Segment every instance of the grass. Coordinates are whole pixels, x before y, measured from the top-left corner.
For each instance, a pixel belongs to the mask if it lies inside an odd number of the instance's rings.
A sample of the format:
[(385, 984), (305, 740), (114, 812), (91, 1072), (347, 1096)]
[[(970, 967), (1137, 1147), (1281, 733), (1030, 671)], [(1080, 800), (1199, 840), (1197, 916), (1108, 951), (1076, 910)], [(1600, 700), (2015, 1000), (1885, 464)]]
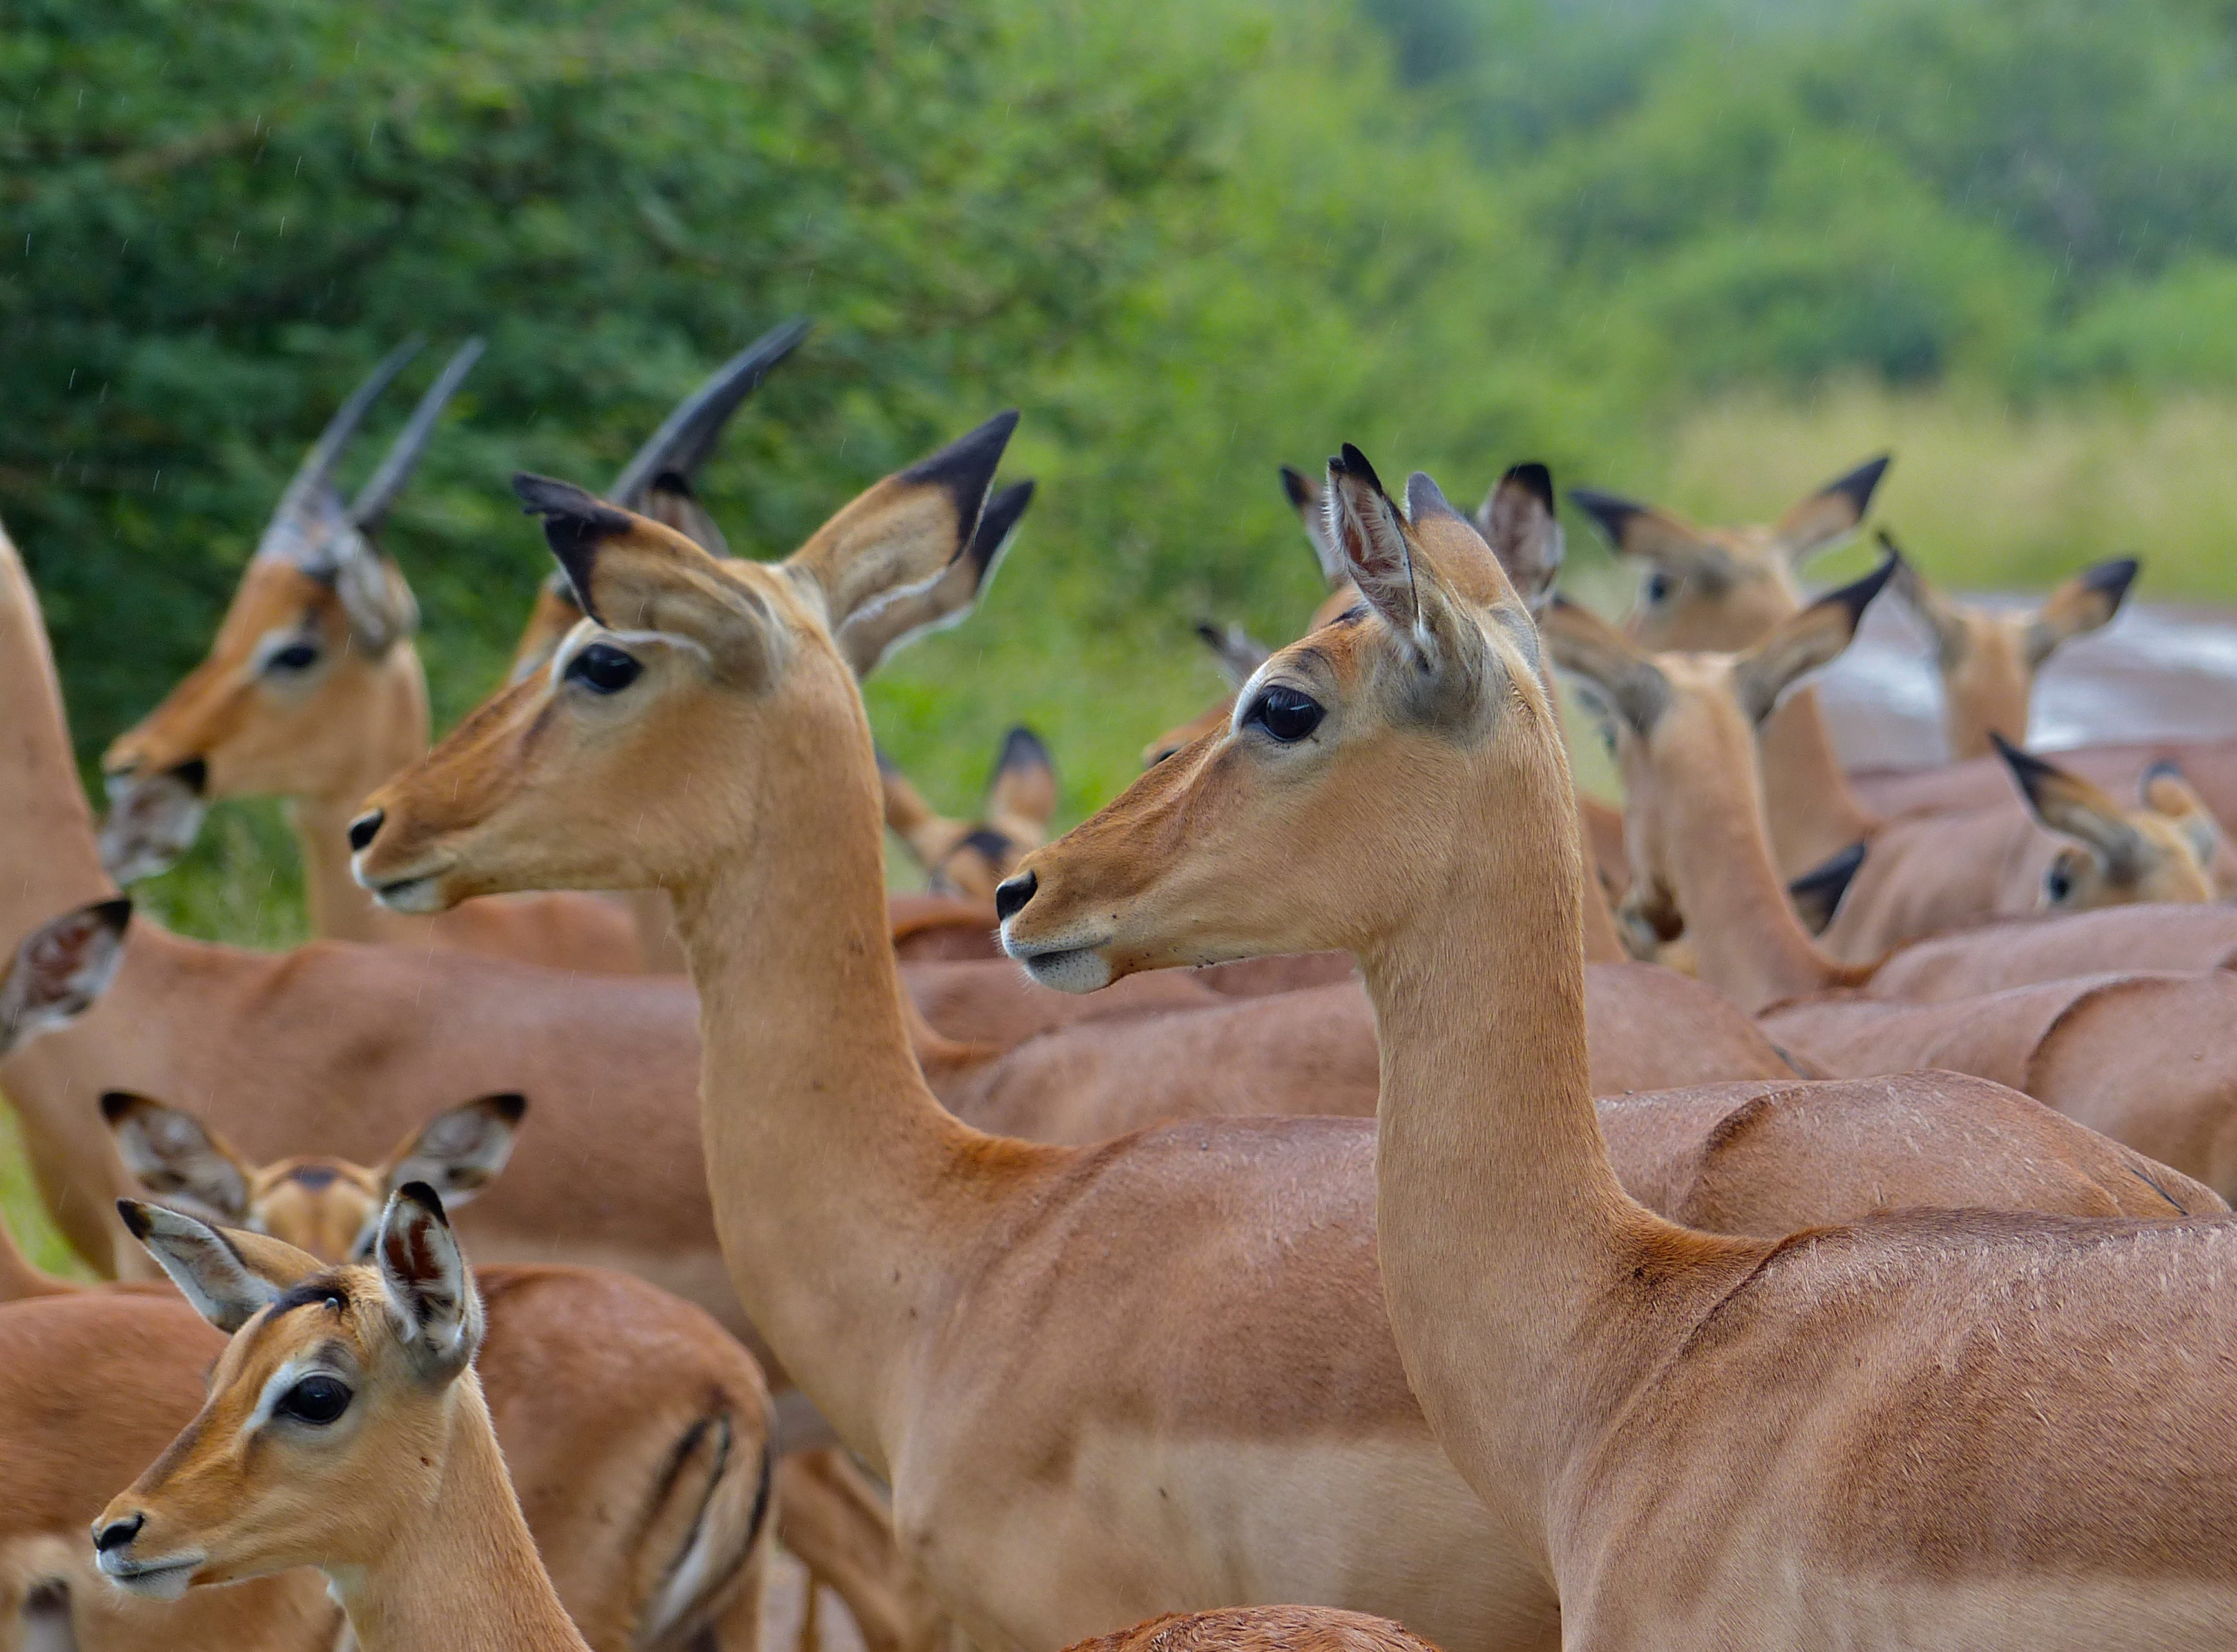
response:
[[(1695, 408), (1670, 430), (1661, 475), (1563, 475), (1673, 506), (1704, 522), (1764, 520), (1871, 452), (1896, 453), (1875, 510), (1924, 569), (1952, 589), (2043, 589), (2089, 562), (2133, 552), (2144, 559), (2141, 594), (2160, 599), (2237, 603), (2236, 398), (2188, 398), (2147, 403), (2112, 399), (2019, 409), (1953, 390), (1906, 394), (1854, 385), (1833, 386), (1803, 402), (1741, 392)], [(1092, 558), (1037, 553), (1030, 523), (977, 613), (959, 628), (923, 640), (888, 663), (866, 688), (879, 740), (939, 809), (972, 814), (1005, 730), (1022, 721), (1046, 740), (1059, 766), (1061, 828), (1100, 807), (1138, 774), (1142, 746), (1223, 695), (1225, 687), (1191, 633), (1189, 612), (1115, 612)], [(254, 946), (283, 947), (304, 938), (300, 870), (280, 806), (242, 802), (214, 807), (197, 847), (176, 869), (135, 891), (155, 917), (184, 933)], [(0, 1136), (0, 1207), (45, 1266), (63, 1266), (68, 1254), (37, 1213), (12, 1136)], [(1598, 607), (1620, 608), (1630, 584), (1584, 523), (1570, 520), (1570, 582)], [(1287, 633), (1261, 619), (1264, 642), (1284, 642), (1310, 612), (1310, 582), (1285, 569), (1268, 579), (1295, 602)], [(1580, 779), (1603, 795), (1614, 789), (1599, 741), (1574, 724)], [(1811, 582), (1830, 584), (1866, 566), (1871, 552), (1860, 543), (1811, 565)], [(888, 857), (897, 887), (919, 881), (898, 850)]]

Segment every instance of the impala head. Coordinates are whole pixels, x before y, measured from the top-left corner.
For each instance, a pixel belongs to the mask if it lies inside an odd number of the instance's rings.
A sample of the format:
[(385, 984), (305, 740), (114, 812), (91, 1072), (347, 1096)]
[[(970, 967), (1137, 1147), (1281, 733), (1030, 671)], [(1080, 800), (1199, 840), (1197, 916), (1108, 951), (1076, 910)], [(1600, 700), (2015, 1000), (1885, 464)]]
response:
[(1020, 725), (1008, 731), (987, 786), (979, 818), (967, 822), (938, 815), (881, 750), (877, 755), (887, 822), (926, 871), (931, 892), (987, 901), (1026, 853), (1046, 840), (1048, 823), (1058, 804), (1058, 788), (1053, 762), (1044, 744), (1030, 729)]
[[(1216, 962), (1268, 953), (1342, 949), (1371, 954), (1382, 938), (1453, 899), (1464, 862), (1472, 871), (1488, 834), (1498, 855), (1502, 818), (1573, 820), (1570, 780), (1551, 698), (1538, 673), (1538, 635), (1526, 607), (1474, 523), (1451, 507), (1426, 474), (1409, 479), (1403, 505), (1388, 497), (1366, 457), (1349, 446), (1329, 465), (1328, 531), (1359, 595), (1344, 614), (1270, 657), (1244, 686), (1225, 725), (1147, 772), (1102, 813), (1032, 856), (997, 894), (1006, 949), (1046, 985), (1087, 991), (1137, 970)], [(1513, 853), (1565, 859), (1552, 872), (1572, 921), (1580, 876), (1574, 836), (1535, 844), (1518, 833)], [(1547, 875), (1515, 867), (1517, 885)]]
[(2220, 846), (2220, 828), (2214, 818), (2171, 762), (2155, 765), (2141, 778), (2140, 808), (2128, 809), (2096, 786), (2013, 745), (1997, 733), (1989, 737), (2039, 825), (2072, 841), (2060, 849), (2045, 874), (2040, 903), (2047, 912), (2075, 912), (2138, 902), (2203, 904), (2216, 898), (2212, 866)]
[(833, 773), (835, 752), (869, 743), (855, 678), (907, 636), (971, 605), (984, 573), (967, 553), (1016, 415), (1005, 413), (933, 457), (871, 487), (782, 564), (720, 561), (676, 530), (606, 503), (569, 484), (525, 476), (516, 480), (587, 614), (545, 669), (488, 701), (423, 760), (376, 793), (351, 831), (358, 880), (398, 910), (428, 912), (484, 893), (529, 888), (683, 886), (736, 866), (762, 833), (783, 825), (799, 775)]
[(374, 1562), (432, 1507), (441, 1480), (454, 1409), (484, 1329), (480, 1300), (433, 1190), (416, 1182), (399, 1189), (380, 1215), (371, 1264), (327, 1267), (307, 1254), (266, 1236), (221, 1228), (155, 1205), (119, 1201), (124, 1221), (198, 1311), (232, 1338), (212, 1372), (203, 1408), (156, 1462), (96, 1519), (92, 1530), (98, 1569), (124, 1589), (161, 1599), (177, 1599), (191, 1585), (234, 1582), (308, 1564), (334, 1571)]
[(393, 1193), (410, 1182), (431, 1186), (452, 1210), (471, 1200), (501, 1171), (509, 1158), (527, 1103), (518, 1094), (494, 1094), (440, 1113), (378, 1165), (367, 1167), (333, 1158), (296, 1156), (259, 1167), (247, 1160), (190, 1113), (128, 1092), (110, 1091), (102, 1096), (102, 1109), (126, 1168), (146, 1194), (199, 1219), (274, 1237), (328, 1264), (360, 1260), (369, 1254), (378, 1216)]
[(366, 756), (395, 749), (394, 727), (424, 739), (426, 690), (407, 640), (417, 625), (417, 606), (396, 564), (377, 548), (377, 532), (422, 455), (443, 407), (482, 352), (478, 339), (462, 346), (427, 392), (370, 481), (346, 504), (333, 475), (369, 405), (419, 347), (415, 340), (389, 355), (337, 413), (286, 490), (204, 661), (148, 716), (114, 741), (103, 761), (112, 806), (101, 843), (106, 865), (121, 882), (162, 870), (192, 843), (208, 799), (253, 795), (345, 797), (366, 787)]
[[(674, 409), (624, 466), (605, 494), (606, 500), (676, 530), (718, 557), (729, 556), (726, 537), (695, 493), (694, 477), (716, 449), (732, 416), (768, 376), (809, 333), (812, 323), (795, 317), (771, 329), (721, 365)], [(506, 681), (515, 683), (544, 667), (573, 627), (585, 617), (563, 571), (557, 569), (544, 581), (517, 647)]]
[(107, 988), (122, 960), (124, 938), (133, 906), (129, 898), (118, 897), (77, 908), (35, 929), (23, 939), (0, 974), (0, 1058), (41, 1033), (63, 1026), (86, 1011)]
[(1640, 559), (1645, 569), (1639, 602), (1626, 629), (1649, 650), (1735, 651), (1747, 648), (1805, 605), (1798, 573), (1807, 558), (1844, 540), (1855, 531), (1891, 459), (1885, 455), (1871, 459), (1800, 501), (1772, 524), (1719, 528), (1699, 528), (1673, 513), (1593, 490), (1573, 489), (1569, 497), (1600, 527), (1618, 553)]
[(1547, 646), (1557, 666), (1578, 680), (1587, 702), (1601, 718), (1622, 773), (1633, 880), (1619, 920), (1635, 934), (1668, 939), (1683, 925), (1674, 874), (1677, 846), (1693, 827), (1692, 803), (1703, 787), (1723, 794), (1736, 775), (1756, 773), (1755, 732), (1791, 686), (1839, 655), (1851, 640), (1864, 611), (1892, 575), (1893, 557), (1871, 574), (1813, 602), (1740, 654), (1653, 653), (1580, 607), (1558, 599), (1543, 622)]
[[(1950, 600), (1935, 589), (1906, 561), (1893, 587), (1933, 632), (1952, 758), (1960, 760), (1989, 754), (1993, 734), (2016, 742), (2025, 740), (2034, 676), (2056, 648), (2069, 640), (2102, 628), (2115, 616), (2140, 569), (2136, 558), (2119, 558), (2095, 565), (2061, 584), (2032, 610), (1998, 612)], [(1894, 542), (1883, 531), (1880, 542), (1892, 550)]]
[[(1554, 514), (1550, 473), (1542, 463), (1525, 462), (1508, 468), (1469, 518), (1496, 554), (1511, 583), (1534, 618), (1549, 599), (1564, 556), (1564, 534)], [(1356, 605), (1360, 596), (1339, 547), (1331, 536), (1327, 497), (1322, 486), (1286, 464), (1280, 472), (1286, 495), (1301, 518), (1330, 592), (1311, 617), (1307, 631), (1317, 631)], [(1196, 627), (1199, 638), (1211, 649), (1222, 672), (1238, 691), (1264, 661), (1270, 652), (1235, 628), (1220, 629), (1204, 621)], [(1151, 767), (1229, 723), (1236, 702), (1232, 694), (1191, 721), (1166, 731), (1143, 748), (1144, 767)]]

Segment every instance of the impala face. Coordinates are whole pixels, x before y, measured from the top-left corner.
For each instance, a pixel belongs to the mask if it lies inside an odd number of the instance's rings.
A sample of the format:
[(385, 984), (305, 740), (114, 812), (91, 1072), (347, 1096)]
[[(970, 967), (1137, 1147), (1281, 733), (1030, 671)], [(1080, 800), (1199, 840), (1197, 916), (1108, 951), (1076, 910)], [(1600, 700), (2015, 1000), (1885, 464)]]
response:
[[(1574, 807), (1550, 699), (1538, 674), (1537, 630), (1488, 546), (1423, 474), (1411, 478), (1404, 510), (1387, 496), (1364, 457), (1350, 448), (1330, 465), (1330, 525), (1360, 598), (1333, 621), (1268, 658), (1239, 691), (1228, 721), (1158, 763), (1105, 811), (1033, 856), (996, 894), (1006, 949), (1046, 985), (1083, 992), (1141, 969), (1207, 964), (1269, 953), (1343, 949), (1369, 955), (1381, 937), (1447, 897), (1459, 864), (1504, 808)], [(1358, 842), (1389, 839), (1406, 846), (1381, 872), (1388, 904), (1368, 918), (1322, 892)], [(1426, 777), (1450, 771), (1455, 744), (1478, 753), (1476, 795)]]
[(2044, 875), (2041, 905), (2047, 912), (2072, 912), (2140, 902), (2203, 904), (2216, 898), (2212, 866), (2220, 846), (2220, 825), (2171, 763), (2156, 764), (2141, 779), (2141, 808), (2127, 809), (2095, 785), (2025, 752), (1991, 730), (1989, 740), (2010, 772), (2032, 815), (2048, 830), (2074, 840), (2057, 852)]
[(1005, 414), (928, 459), (872, 487), (782, 564), (720, 561), (677, 531), (544, 477), (516, 478), (586, 615), (542, 668), (489, 701), (417, 765), (374, 793), (350, 832), (357, 880), (397, 911), (433, 912), (476, 895), (519, 889), (681, 887), (736, 867), (773, 820), (788, 818), (783, 775), (828, 767), (833, 740), (868, 738), (853, 677), (917, 629), (948, 618), (974, 598), (984, 567), (965, 557), (1015, 416)]
[(1649, 651), (1739, 653), (1801, 609), (1805, 602), (1797, 576), (1804, 561), (1851, 535), (1862, 518), (1890, 459), (1883, 456), (1865, 463), (1794, 505), (1775, 524), (1704, 529), (1665, 510), (1594, 490), (1574, 489), (1570, 497), (1600, 528), (1618, 553), (1639, 558), (1643, 565), (1639, 600), (1626, 629)]
[(467, 1371), (483, 1331), (480, 1301), (432, 1193), (413, 1183), (393, 1197), (382, 1220), (373, 1266), (324, 1269), (309, 1255), (272, 1240), (217, 1228), (160, 1207), (120, 1201), (127, 1223), (204, 1316), (234, 1336), (212, 1373), (206, 1405), (161, 1458), (94, 1524), (97, 1567), (120, 1588), (158, 1599), (177, 1599), (189, 1586), (238, 1581), (302, 1565), (346, 1566), (373, 1558), (385, 1537), (432, 1504), (439, 1486), (458, 1379)]

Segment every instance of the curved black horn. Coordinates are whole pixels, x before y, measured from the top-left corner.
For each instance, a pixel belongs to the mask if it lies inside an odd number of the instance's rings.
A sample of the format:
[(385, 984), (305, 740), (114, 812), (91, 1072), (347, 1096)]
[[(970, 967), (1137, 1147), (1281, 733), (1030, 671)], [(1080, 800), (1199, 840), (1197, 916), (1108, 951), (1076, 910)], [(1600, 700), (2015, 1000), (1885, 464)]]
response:
[(276, 520), (302, 510), (321, 489), (332, 489), (332, 472), (373, 403), (424, 346), (424, 336), (414, 334), (384, 357), (333, 415), (298, 468), (274, 514)]
[(663, 473), (675, 472), (688, 478), (706, 460), (738, 405), (807, 335), (813, 325), (807, 318), (794, 318), (769, 331), (725, 363), (672, 411), (624, 468), (605, 497), (626, 509), (637, 509), (648, 488)]
[(385, 517), (419, 460), (444, 406), (486, 349), (485, 339), (476, 335), (461, 346), (419, 401), (409, 420), (351, 507), (351, 517), (361, 528), (373, 528)]

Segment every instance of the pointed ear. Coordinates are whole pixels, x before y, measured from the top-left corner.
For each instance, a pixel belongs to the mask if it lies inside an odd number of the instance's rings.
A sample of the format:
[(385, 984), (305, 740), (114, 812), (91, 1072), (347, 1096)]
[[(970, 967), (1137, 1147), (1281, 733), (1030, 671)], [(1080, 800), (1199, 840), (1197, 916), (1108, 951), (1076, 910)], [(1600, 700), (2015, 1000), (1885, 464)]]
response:
[(1016, 822), (1044, 833), (1059, 799), (1052, 756), (1044, 744), (1032, 730), (1021, 725), (1009, 729), (986, 791), (986, 816), (990, 823)]
[(1348, 442), (1340, 454), (1329, 459), (1325, 505), (1327, 529), (1351, 580), (1371, 607), (1402, 637), (1413, 634), (1420, 615), (1419, 597), (1402, 513), (1386, 493), (1369, 462)]
[(870, 606), (840, 626), (835, 639), (858, 679), (866, 676), (885, 657), (922, 635), (955, 625), (974, 610), (1016, 536), (1020, 523), (1034, 494), (1036, 484), (1029, 478), (995, 492), (987, 501), (965, 551), (927, 585)]
[(1594, 522), (1617, 554), (1639, 556), (1678, 569), (1714, 574), (1729, 571), (1731, 563), (1726, 552), (1691, 523), (1677, 515), (1615, 495), (1587, 488), (1572, 488), (1567, 495), (1571, 503)]
[(2136, 558), (2125, 557), (2098, 563), (2055, 589), (2027, 626), (2023, 648), (2029, 666), (2039, 667), (2058, 646), (2072, 638), (2103, 627), (2116, 615), (2141, 567)]
[(1818, 551), (1830, 548), (1855, 533), (1892, 457), (1884, 454), (1865, 462), (1792, 507), (1773, 526), (1773, 535), (1792, 562), (1797, 564)]
[(1996, 730), (1990, 731), (1990, 740), (2012, 776), (2031, 813), (2049, 830), (2076, 839), (2097, 852), (2108, 871), (2119, 875), (2140, 865), (2145, 851), (2140, 833), (2124, 817), (2118, 803), (2095, 785), (2016, 747)]
[(1868, 845), (1860, 841), (1835, 855), (1821, 865), (1791, 881), (1787, 890), (1798, 916), (1809, 932), (1820, 935), (1831, 922), (1867, 854)]
[(1965, 654), (1970, 640), (1961, 610), (1946, 601), (1904, 556), (1892, 535), (1883, 528), (1875, 536), (1883, 550), (1896, 560), (1889, 588), (1928, 624), (1934, 633), (1940, 658), (1945, 666), (1955, 664)]
[(1604, 709), (1620, 716), (1640, 737), (1650, 736), (1671, 698), (1667, 680), (1652, 660), (1627, 638), (1587, 609), (1556, 593), (1539, 623), (1548, 650), (1557, 667), (1576, 677)]
[(729, 557), (731, 553), (720, 527), (697, 498), (690, 480), (678, 471), (660, 471), (647, 485), (638, 510), (643, 516), (683, 535), (718, 559)]
[(34, 930), (23, 940), (0, 983), (0, 1056), (40, 1033), (66, 1025), (89, 1009), (112, 981), (122, 958), (124, 937), (132, 910), (130, 899), (120, 896), (80, 907)]
[(1002, 414), (910, 468), (882, 479), (845, 507), (784, 563), (788, 570), (820, 591), (835, 638), (851, 623), (865, 622), (882, 606), (921, 591), (940, 577), (972, 544), (992, 478), (1019, 419), (1014, 410)]
[(521, 472), (512, 481), (525, 512), (542, 518), (548, 545), (565, 574), (577, 605), (601, 626), (617, 632), (650, 632), (684, 640), (703, 651), (716, 678), (729, 681), (756, 681), (765, 670), (775, 637), (761, 600), (725, 574), (719, 562), (679, 532), (606, 503), (572, 484)]
[(196, 1311), (220, 1330), (231, 1335), (293, 1285), (320, 1271), (322, 1265), (307, 1254), (267, 1237), (211, 1224), (159, 1205), (121, 1199), (116, 1206), (129, 1230), (143, 1245)]
[(395, 643), (415, 632), (419, 619), (416, 601), (399, 568), (360, 537), (352, 534), (350, 547), (338, 557), (333, 572), (334, 588), (350, 630), (353, 645), (367, 658), (379, 658)]
[(1304, 528), (1324, 583), (1333, 589), (1349, 580), (1343, 554), (1331, 534), (1326, 501), (1322, 486), (1291, 466), (1281, 465), (1280, 475), (1286, 498)]
[(481, 1300), (435, 1190), (424, 1182), (407, 1182), (393, 1192), (380, 1219), (373, 1247), (375, 1265), (387, 1300), (399, 1322), (400, 1336), (423, 1377), (448, 1379), (466, 1367), (480, 1344), (484, 1323)]
[(1231, 689), (1239, 689), (1270, 656), (1271, 651), (1249, 636), (1239, 626), (1221, 627), (1208, 620), (1198, 620), (1194, 629), (1198, 639), (1211, 653), (1221, 674)]
[(1880, 567), (1861, 579), (1825, 596), (1788, 619), (1734, 661), (1732, 683), (1743, 711), (1759, 725), (1776, 706), (1781, 694), (1798, 678), (1838, 657), (1852, 639), (1864, 609), (1887, 582), (1902, 559), (1892, 553)]
[(451, 1208), (468, 1201), (505, 1168), (515, 1144), (516, 1134), (528, 1106), (524, 1097), (515, 1092), (485, 1096), (440, 1113), (394, 1154), (381, 1171), (382, 1186), (390, 1192), (411, 1181), (429, 1185)]
[(2172, 760), (2155, 762), (2141, 776), (2140, 790), (2144, 805), (2174, 821), (2184, 833), (2201, 867), (2210, 869), (2221, 846), (2221, 833), (2219, 821)]
[(126, 1169), (144, 1189), (158, 1198), (187, 1204), (212, 1221), (238, 1226), (247, 1220), (252, 1168), (192, 1114), (129, 1092), (113, 1089), (102, 1095), (100, 1105)]
[(1565, 534), (1556, 517), (1549, 470), (1543, 464), (1527, 462), (1511, 467), (1487, 497), (1474, 520), (1519, 595), (1534, 615), (1544, 610), (1565, 555)]

